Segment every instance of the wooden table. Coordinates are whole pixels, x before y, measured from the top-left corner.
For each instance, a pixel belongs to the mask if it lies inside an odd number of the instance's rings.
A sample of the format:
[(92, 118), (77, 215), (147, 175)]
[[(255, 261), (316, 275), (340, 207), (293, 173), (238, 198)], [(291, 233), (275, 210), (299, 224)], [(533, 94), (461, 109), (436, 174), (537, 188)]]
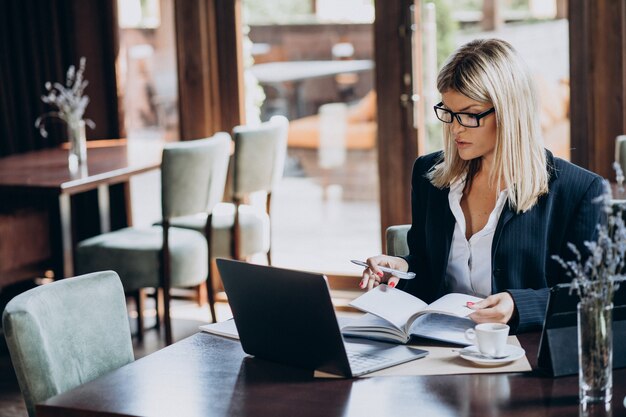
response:
[[(403, 377), (379, 377), (356, 379), (314, 379), (311, 372), (279, 365), (246, 356), (238, 342), (203, 333), (199, 333), (70, 391), (52, 398), (37, 406), (37, 415), (41, 417), (62, 416), (256, 416), (446, 416), (579, 416), (577, 377), (547, 378), (535, 372), (520, 374), (491, 374)], [(626, 392), (626, 370), (614, 371), (613, 417), (626, 415), (622, 401)], [(535, 367), (539, 333), (519, 336), (531, 363)]]
[[(58, 148), (46, 149), (0, 158), (0, 200), (9, 199), (22, 199), (26, 200), (34, 198), (47, 199), (51, 201), (50, 228), (50, 236), (53, 248), (53, 258), (57, 258), (55, 276), (73, 276), (73, 260), (74, 236), (71, 196), (97, 189), (99, 232), (105, 232), (111, 229), (109, 190), (110, 185), (122, 184), (125, 188), (127, 223), (130, 223), (130, 213), (128, 183), (131, 176), (160, 167), (163, 143), (159, 141), (131, 140), (110, 140), (88, 141), (87, 162), (72, 172), (68, 166), (68, 148)], [(35, 236), (39, 239), (49, 236)]]

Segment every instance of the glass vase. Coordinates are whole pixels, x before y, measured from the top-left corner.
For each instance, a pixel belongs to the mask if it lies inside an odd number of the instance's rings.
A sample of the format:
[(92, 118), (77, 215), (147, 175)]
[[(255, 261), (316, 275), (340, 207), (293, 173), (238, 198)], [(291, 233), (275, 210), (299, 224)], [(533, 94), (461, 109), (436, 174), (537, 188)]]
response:
[(580, 403), (610, 402), (612, 397), (612, 362), (613, 344), (612, 319), (613, 303), (607, 303), (605, 299), (582, 300), (578, 305), (577, 311), (578, 319), (578, 342)]
[(81, 165), (86, 163), (87, 159), (86, 132), (84, 119), (74, 122), (68, 123), (67, 127), (68, 131), (69, 147), (69, 165), (71, 171), (76, 170)]

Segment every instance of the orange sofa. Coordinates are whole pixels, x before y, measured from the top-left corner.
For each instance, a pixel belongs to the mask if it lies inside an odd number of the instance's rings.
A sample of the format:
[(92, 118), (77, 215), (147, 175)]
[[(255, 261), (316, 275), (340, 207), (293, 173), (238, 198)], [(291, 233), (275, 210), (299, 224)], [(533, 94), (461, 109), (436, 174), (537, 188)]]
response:
[[(347, 116), (346, 139), (346, 148), (350, 150), (363, 150), (375, 148), (376, 142), (377, 129), (376, 116), (376, 93), (372, 90), (355, 105), (348, 108)], [(294, 148), (317, 149), (319, 145), (320, 119), (319, 115), (313, 115), (290, 121), (288, 139), (288, 146)]]

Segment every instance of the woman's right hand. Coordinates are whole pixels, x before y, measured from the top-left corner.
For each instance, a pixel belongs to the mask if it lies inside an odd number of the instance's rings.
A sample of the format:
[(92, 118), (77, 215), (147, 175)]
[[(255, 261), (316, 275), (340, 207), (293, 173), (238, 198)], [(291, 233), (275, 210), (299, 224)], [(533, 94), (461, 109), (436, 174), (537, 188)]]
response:
[(400, 279), (388, 273), (385, 273), (378, 268), (379, 265), (406, 272), (408, 271), (408, 263), (403, 258), (384, 255), (380, 255), (378, 256), (370, 257), (365, 262), (370, 266), (364, 270), (362, 274), (362, 278), (359, 284), (359, 288), (370, 290), (382, 283), (386, 283), (391, 287), (395, 287)]

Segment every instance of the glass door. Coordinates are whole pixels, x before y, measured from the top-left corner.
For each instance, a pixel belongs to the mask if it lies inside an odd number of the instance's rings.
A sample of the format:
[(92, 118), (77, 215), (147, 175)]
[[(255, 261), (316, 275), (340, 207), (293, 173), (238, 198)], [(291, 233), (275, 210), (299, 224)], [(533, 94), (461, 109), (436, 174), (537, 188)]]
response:
[(317, 271), (336, 276), (356, 276), (361, 270), (348, 261), (362, 258), (381, 253), (377, 134), (377, 118), (373, 38), (374, 5), (372, 0), (319, 1), (283, 0), (243, 0), (246, 118), (248, 123), (268, 120), (273, 115), (284, 115), (290, 120), (287, 163), (282, 181), (272, 197), (272, 261), (276, 266)]

